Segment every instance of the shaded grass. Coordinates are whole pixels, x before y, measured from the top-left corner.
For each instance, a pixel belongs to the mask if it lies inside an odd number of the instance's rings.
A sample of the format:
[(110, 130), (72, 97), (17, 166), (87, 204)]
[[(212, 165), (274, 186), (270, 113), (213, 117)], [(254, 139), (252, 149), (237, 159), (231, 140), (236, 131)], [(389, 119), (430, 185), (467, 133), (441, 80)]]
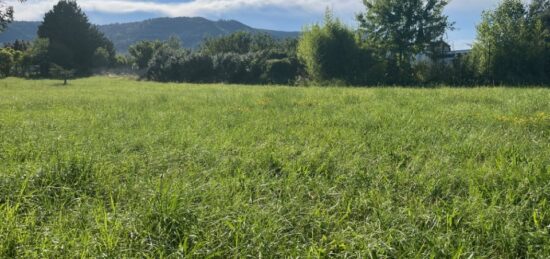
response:
[(409, 257), (550, 257), (550, 93), (548, 89), (479, 88), (473, 89), (392, 89), (308, 88), (165, 84), (137, 82), (126, 79), (100, 77), (73, 81), (69, 87), (56, 86), (54, 81), (0, 80), (0, 218), (0, 257)]

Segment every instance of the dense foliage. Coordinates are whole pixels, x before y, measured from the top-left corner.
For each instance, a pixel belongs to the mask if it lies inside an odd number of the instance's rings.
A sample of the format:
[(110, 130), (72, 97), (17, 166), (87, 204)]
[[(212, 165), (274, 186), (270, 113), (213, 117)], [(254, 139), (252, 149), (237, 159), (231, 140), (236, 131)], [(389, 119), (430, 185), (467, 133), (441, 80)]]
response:
[(52, 10), (45, 14), (44, 20), (38, 31), (38, 37), (49, 39), (48, 58), (50, 62), (68, 69), (74, 69), (80, 74), (86, 74), (96, 67), (109, 65), (114, 61), (115, 53), (114, 46), (97, 28), (89, 23), (88, 19), (78, 6), (75, 1), (65, 0), (55, 5)]
[(448, 21), (448, 16), (444, 14), (444, 8), (448, 4), (449, 0), (413, 0), (409, 1), (395, 0), (363, 0), (366, 10), (365, 14), (360, 14), (357, 18), (360, 23), (360, 30), (364, 35), (368, 44), (378, 49), (383, 58), (387, 59), (388, 66), (387, 67), (388, 81), (392, 81), (396, 83), (410, 83), (414, 78), (412, 66), (416, 55), (427, 52), (430, 45), (443, 38), (444, 34), (448, 29), (452, 29), (452, 23)]
[[(550, 14), (548, 0), (535, 0), (528, 5), (516, 0), (504, 0), (495, 11), (485, 11), (482, 22), (478, 27), (478, 38), (471, 52), (449, 57), (450, 47), (443, 40), (444, 33), (454, 25), (443, 12), (448, 0), (401, 1), (387, 0), (364, 0), (367, 11), (357, 17), (361, 25), (359, 30), (355, 31), (347, 27), (327, 13), (324, 23), (306, 27), (297, 43), (286, 45), (266, 35), (241, 32), (218, 38), (212, 38), (205, 41), (199, 49), (182, 51), (166, 50), (155, 52), (163, 44), (159, 42), (143, 42), (132, 47), (131, 53), (138, 68), (147, 68), (146, 77), (151, 80), (164, 81), (252, 83), (299, 83), (308, 82), (319, 84), (334, 82), (341, 84), (364, 85), (387, 84), (438, 84), (461, 85), (486, 84), (544, 84), (550, 82), (549, 21)], [(135, 50), (145, 46), (149, 55), (141, 55)]]
[(135, 67), (140, 70), (148, 68), (148, 64), (151, 60), (156, 51), (162, 46), (162, 42), (158, 41), (141, 41), (131, 46), (130, 46), (128, 50), (130, 55), (133, 57)]
[(34, 42), (29, 42), (17, 40), (12, 43), (5, 44), (4, 48), (0, 49), (0, 58), (2, 62), (0, 76), (43, 77), (59, 77), (59, 71), (74, 71), (70, 74), (88, 75), (100, 68), (110, 67), (116, 63), (113, 45), (97, 28), (89, 23), (88, 19), (78, 6), (75, 1), (62, 0), (49, 12), (45, 15), (44, 20), (38, 30), (38, 37)]
[(361, 51), (356, 41), (354, 32), (344, 26), (338, 20), (334, 20), (328, 12), (323, 25), (317, 24), (305, 29), (298, 46), (298, 58), (305, 66), (307, 73), (313, 81), (320, 82), (334, 80), (338, 80), (343, 82), (352, 81), (355, 75), (360, 74), (360, 69), (358, 66), (358, 56)]
[(478, 37), (471, 54), (471, 66), (475, 68), (476, 73), (480, 80), (490, 83), (541, 83), (550, 81), (550, 69), (548, 62), (550, 58), (550, 47), (548, 43), (549, 35), (541, 14), (548, 11), (548, 5), (546, 5), (546, 11), (536, 10), (540, 8), (532, 4), (531, 8), (519, 0), (505, 0), (493, 11), (485, 12), (481, 23), (478, 27)]
[(296, 58), (296, 41), (290, 40), (277, 40), (266, 34), (259, 34), (240, 32), (223, 37), (207, 39), (199, 49), (185, 49), (174, 37), (165, 42), (155, 41), (142, 41), (130, 47), (130, 54), (136, 68), (145, 70), (144, 76), (148, 79), (157, 81), (192, 82), (210, 83), (214, 82), (237, 83), (273, 83), (284, 84), (293, 83), (300, 70), (300, 66)]
[(31, 42), (17, 41), (11, 44), (6, 44), (5, 48), (0, 48), (0, 77), (13, 76), (18, 76), (23, 77), (42, 74), (40, 69), (46, 69), (45, 73), (47, 74), (48, 64), (49, 66), (48, 59), (47, 49), (49, 45), (49, 41), (46, 39), (41, 39)]

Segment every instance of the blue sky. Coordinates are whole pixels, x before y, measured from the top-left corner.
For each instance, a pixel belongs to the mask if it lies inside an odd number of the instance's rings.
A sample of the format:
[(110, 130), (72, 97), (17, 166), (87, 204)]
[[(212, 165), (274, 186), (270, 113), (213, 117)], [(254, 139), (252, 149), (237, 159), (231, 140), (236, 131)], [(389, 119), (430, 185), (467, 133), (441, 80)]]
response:
[[(305, 25), (321, 21), (325, 10), (328, 6), (347, 24), (357, 27), (354, 16), (363, 10), (362, 1), (357, 0), (206, 0), (79, 0), (78, 2), (88, 15), (92, 22), (99, 24), (118, 22), (138, 21), (150, 18), (159, 17), (200, 16), (215, 20), (220, 19), (235, 19), (253, 27), (278, 30), (298, 31)], [(451, 20), (456, 22), (456, 30), (448, 33), (448, 39), (454, 49), (463, 49), (468, 48), (475, 38), (475, 27), (479, 20), (482, 11), (494, 7), (499, 0), (452, 0), (447, 9), (447, 13)], [(57, 1), (53, 0), (30, 0), (22, 5), (13, 0), (6, 1), (15, 6), (16, 20), (40, 20), (45, 12), (51, 8)]]

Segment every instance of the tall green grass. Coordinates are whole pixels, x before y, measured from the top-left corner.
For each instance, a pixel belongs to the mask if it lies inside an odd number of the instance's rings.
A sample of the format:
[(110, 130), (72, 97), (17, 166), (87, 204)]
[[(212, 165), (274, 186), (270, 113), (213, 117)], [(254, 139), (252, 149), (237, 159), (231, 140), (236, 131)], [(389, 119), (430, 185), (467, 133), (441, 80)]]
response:
[(98, 77), (73, 81), (69, 86), (61, 86), (58, 81), (6, 79), (0, 82), (0, 257), (43, 258), (84, 257), (340, 257), (495, 258), (550, 257), (550, 89), (478, 88), (474, 89), (316, 88), (166, 84), (139, 82), (126, 79)]

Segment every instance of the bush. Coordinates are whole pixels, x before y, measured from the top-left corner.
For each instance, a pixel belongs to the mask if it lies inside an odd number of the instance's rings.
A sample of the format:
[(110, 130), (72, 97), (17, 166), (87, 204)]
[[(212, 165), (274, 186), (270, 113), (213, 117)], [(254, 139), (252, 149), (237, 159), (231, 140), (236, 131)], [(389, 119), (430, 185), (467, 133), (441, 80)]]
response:
[(234, 53), (223, 53), (212, 56), (213, 64), (215, 73), (216, 81), (228, 83), (238, 83), (243, 82), (247, 79), (248, 65), (249, 61), (245, 55)]
[(92, 60), (93, 62), (93, 66), (96, 68), (105, 68), (111, 65), (111, 58), (109, 52), (104, 48), (101, 47), (95, 50)]
[(151, 80), (166, 82), (168, 81), (205, 83), (214, 81), (212, 78), (215, 73), (212, 59), (210, 56), (197, 53), (191, 53), (188, 51), (183, 49), (177, 50), (165, 47), (160, 49), (153, 57), (147, 69), (147, 78)]
[(265, 66), (264, 72), (262, 76), (263, 80), (264, 80), (268, 83), (279, 84), (288, 84), (292, 83), (296, 79), (298, 72), (298, 64), (297, 60), (288, 58), (284, 58), (282, 59), (271, 59), (266, 61)]
[(131, 67), (132, 62), (130, 57), (123, 55), (117, 55), (115, 56), (114, 67), (118, 68), (122, 68)]
[(179, 60), (184, 58), (182, 57), (189, 54), (184, 50), (174, 50), (164, 47), (158, 50), (151, 59), (148, 63), (146, 74), (147, 79), (155, 81), (165, 82), (172, 81), (177, 81), (178, 74), (173, 65)]
[(304, 65), (307, 73), (311, 80), (317, 82), (337, 80), (346, 82), (352, 84), (364, 83), (367, 79), (367, 74), (372, 58), (368, 56), (370, 53), (362, 50), (354, 32), (350, 29), (346, 27), (338, 20), (333, 19), (329, 12), (326, 17), (323, 25), (314, 25), (304, 31), (298, 43), (298, 58)]
[(246, 54), (252, 52), (256, 52), (268, 49), (276, 48), (277, 44), (276, 40), (269, 35), (264, 33), (237, 32), (223, 37), (207, 39), (201, 46), (201, 52), (211, 55), (229, 53)]
[(14, 58), (13, 51), (11, 51), (11, 49), (2, 48), (4, 49), (0, 49), (0, 76), (6, 77), (11, 75), (11, 71), (14, 65)]
[(548, 83), (550, 79), (544, 64), (550, 59), (543, 23), (540, 21), (540, 17), (529, 12), (532, 7), (518, 0), (504, 0), (496, 9), (483, 14), (482, 21), (478, 27), (478, 33), (477, 40), (472, 49), (470, 66), (475, 69), (477, 76), (485, 83), (507, 84)]
[(180, 59), (178, 63), (174, 64), (179, 72), (179, 77), (177, 81), (193, 82), (202, 83), (212, 82), (214, 81), (212, 77), (215, 73), (212, 59), (209, 55), (205, 55), (198, 53), (192, 53), (192, 54), (184, 56), (184, 58)]
[(288, 57), (283, 53), (270, 51), (253, 52), (244, 54), (232, 53), (219, 53), (212, 56), (201, 52), (193, 52), (182, 49), (176, 50), (164, 47), (160, 49), (153, 57), (148, 66), (146, 73), (147, 79), (157, 81), (192, 82), (205, 83), (214, 82), (235, 83), (258, 84), (265, 83), (284, 84), (293, 83), (299, 72), (300, 66), (296, 58)]
[(163, 43), (159, 41), (141, 41), (129, 47), (128, 51), (130, 55), (133, 59), (134, 64), (137, 69), (146, 69), (156, 52), (158, 50), (162, 47)]

